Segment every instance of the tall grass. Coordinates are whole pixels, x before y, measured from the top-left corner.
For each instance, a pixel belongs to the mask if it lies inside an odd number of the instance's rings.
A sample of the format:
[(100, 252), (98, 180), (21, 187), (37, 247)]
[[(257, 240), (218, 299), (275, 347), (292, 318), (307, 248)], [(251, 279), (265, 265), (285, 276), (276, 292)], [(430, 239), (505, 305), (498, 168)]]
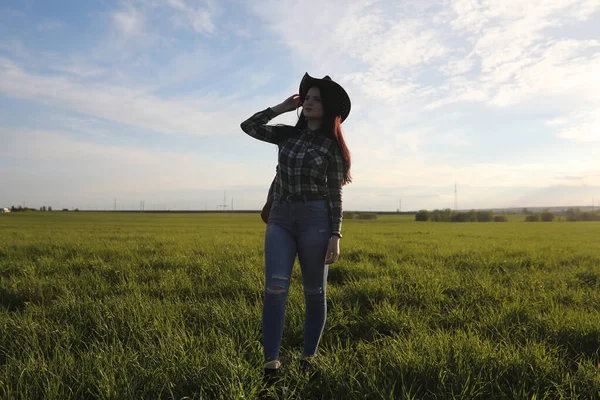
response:
[[(328, 290), (328, 318), (320, 349), (316, 374), (310, 381), (298, 371), (297, 360), (302, 350), (304, 307), (299, 268), (296, 264), (289, 298), (282, 352), (285, 398), (405, 399), (574, 398), (600, 398), (600, 224), (594, 222), (527, 224), (515, 220), (502, 224), (441, 224), (413, 222), (414, 216), (390, 216), (369, 220), (346, 220), (340, 260), (330, 267)], [(257, 214), (14, 213), (0, 216), (0, 398), (86, 399), (173, 398), (220, 399), (255, 398), (261, 387), (261, 312), (264, 280), (263, 265), (264, 225)]]

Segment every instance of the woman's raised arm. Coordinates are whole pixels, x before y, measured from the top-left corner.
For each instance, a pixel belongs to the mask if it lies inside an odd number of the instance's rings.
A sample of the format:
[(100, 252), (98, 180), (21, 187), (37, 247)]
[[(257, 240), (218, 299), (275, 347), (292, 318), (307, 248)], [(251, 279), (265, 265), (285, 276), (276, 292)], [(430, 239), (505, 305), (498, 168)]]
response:
[(279, 126), (267, 125), (268, 122), (277, 116), (285, 112), (291, 111), (297, 108), (300, 104), (299, 95), (292, 95), (282, 103), (276, 106), (265, 109), (256, 113), (245, 121), (241, 123), (241, 129), (250, 136), (259, 140), (275, 144), (279, 143), (289, 135), (289, 127), (285, 126)]

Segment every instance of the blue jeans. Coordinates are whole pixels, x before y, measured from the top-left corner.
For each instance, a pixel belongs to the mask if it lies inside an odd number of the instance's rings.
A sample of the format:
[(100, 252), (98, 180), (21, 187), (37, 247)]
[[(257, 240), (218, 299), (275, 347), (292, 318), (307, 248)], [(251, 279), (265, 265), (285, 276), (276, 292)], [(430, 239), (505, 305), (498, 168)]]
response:
[(271, 208), (265, 235), (265, 289), (262, 321), (264, 358), (266, 362), (278, 360), (283, 333), (286, 303), (293, 266), (297, 253), (301, 269), (306, 309), (304, 332), (304, 345), (303, 354), (307, 356), (315, 355), (325, 324), (327, 308), (326, 303), (326, 284), (328, 269), (325, 260), (328, 245), (331, 234), (329, 223), (329, 210), (327, 200), (312, 200), (297, 202), (289, 202), (275, 198)]

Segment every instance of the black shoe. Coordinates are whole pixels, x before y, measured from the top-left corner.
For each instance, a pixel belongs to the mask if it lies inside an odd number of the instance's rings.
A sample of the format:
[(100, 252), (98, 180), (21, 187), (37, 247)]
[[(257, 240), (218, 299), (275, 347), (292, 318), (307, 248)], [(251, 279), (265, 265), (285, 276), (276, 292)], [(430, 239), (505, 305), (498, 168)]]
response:
[[(269, 393), (271, 388), (275, 389), (275, 384), (280, 380), (281, 376), (280, 371), (281, 367), (275, 369), (265, 368), (263, 376), (263, 387), (258, 397), (262, 400), (275, 400), (279, 398)], [(275, 391), (270, 391), (273, 393)]]
[(313, 363), (314, 362), (307, 358), (303, 358), (305, 359), (300, 359), (299, 363), (300, 365), (300, 370), (305, 374), (310, 374), (314, 373), (315, 369), (315, 368)]
[(265, 368), (264, 370), (263, 381), (266, 386), (273, 386), (280, 378), (280, 371), (281, 367), (273, 369), (271, 368)]

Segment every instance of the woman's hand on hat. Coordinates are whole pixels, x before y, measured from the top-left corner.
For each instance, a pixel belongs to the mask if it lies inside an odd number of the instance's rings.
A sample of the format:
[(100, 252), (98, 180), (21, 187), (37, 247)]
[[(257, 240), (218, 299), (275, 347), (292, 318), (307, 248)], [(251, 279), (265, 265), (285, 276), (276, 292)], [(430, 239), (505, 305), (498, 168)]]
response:
[(283, 101), (280, 105), (283, 112), (287, 112), (296, 110), (301, 104), (301, 100), (299, 95), (298, 94), (294, 94)]

